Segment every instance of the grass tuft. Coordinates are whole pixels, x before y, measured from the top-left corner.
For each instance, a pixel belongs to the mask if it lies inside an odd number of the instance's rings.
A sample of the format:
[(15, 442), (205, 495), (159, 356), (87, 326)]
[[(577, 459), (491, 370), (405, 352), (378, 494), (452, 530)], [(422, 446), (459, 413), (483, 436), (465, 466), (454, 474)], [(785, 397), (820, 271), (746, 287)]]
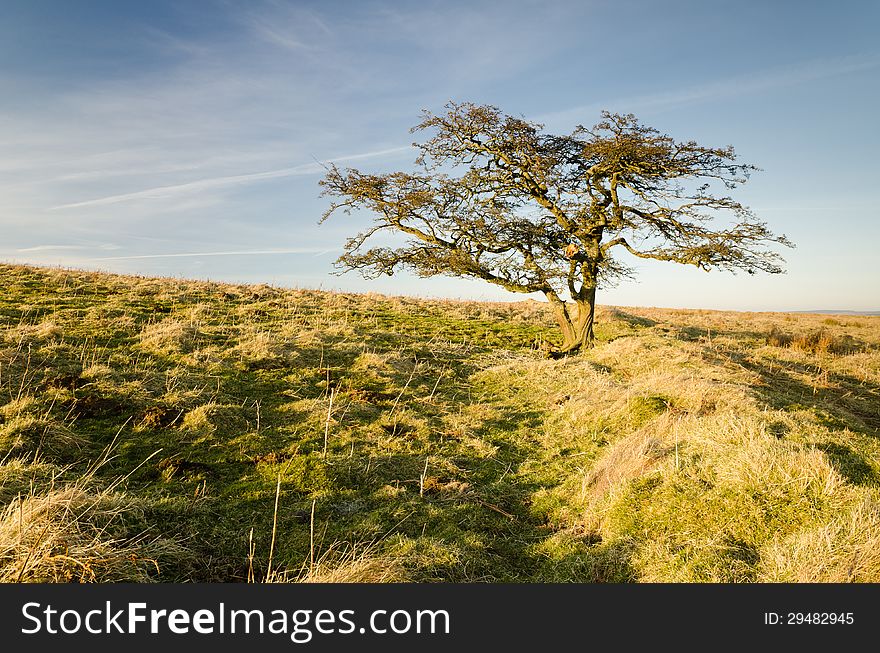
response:
[(597, 310), (597, 346), (575, 356), (549, 361), (531, 346), (556, 337), (556, 327), (542, 302), (461, 302), (212, 283), (0, 265), (0, 580), (44, 581), (309, 582), (696, 582), (835, 581), (880, 582), (880, 402), (880, 318), (612, 307)]

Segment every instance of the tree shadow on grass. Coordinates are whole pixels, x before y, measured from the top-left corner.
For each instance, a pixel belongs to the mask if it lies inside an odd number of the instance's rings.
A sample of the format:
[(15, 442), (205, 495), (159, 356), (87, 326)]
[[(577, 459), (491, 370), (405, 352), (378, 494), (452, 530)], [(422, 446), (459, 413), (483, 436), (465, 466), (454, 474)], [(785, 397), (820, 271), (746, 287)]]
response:
[[(786, 411), (807, 410), (812, 412), (820, 423), (832, 432), (848, 431), (872, 438), (880, 438), (880, 385), (867, 382), (846, 374), (828, 372), (818, 376), (816, 385), (807, 384), (800, 376), (815, 377), (816, 367), (788, 361), (776, 361), (772, 367), (758, 363), (742, 352), (730, 349), (719, 350), (722, 356), (758, 376), (758, 381), (750, 386), (752, 393), (769, 408)], [(835, 469), (850, 482), (857, 485), (877, 485), (880, 480), (866, 457), (842, 442), (823, 442), (815, 445), (824, 452)], [(771, 424), (771, 430), (779, 437), (785, 437), (784, 429), (780, 430), (778, 424)]]
[(880, 385), (861, 380), (851, 375), (829, 372), (824, 373), (813, 386), (794, 376), (799, 375), (811, 377), (816, 375), (816, 367), (799, 363), (777, 361), (772, 368), (757, 363), (744, 354), (733, 350), (725, 350), (724, 354), (731, 360), (759, 376), (759, 383), (752, 385), (752, 390), (759, 399), (774, 409), (789, 410), (800, 408), (813, 408), (823, 424), (833, 430), (849, 429), (873, 437), (880, 437)]
[(652, 327), (658, 325), (659, 321), (625, 312), (617, 308), (612, 307), (608, 310), (607, 315), (609, 318), (621, 321), (633, 327)]
[[(751, 345), (755, 343), (768, 344), (772, 332), (767, 329), (761, 330), (749, 329), (719, 328), (715, 326), (701, 327), (689, 325), (681, 325), (673, 323), (663, 330), (684, 342), (713, 342), (717, 338), (727, 338)], [(836, 334), (832, 332), (829, 347), (831, 353), (840, 354), (850, 354), (860, 352), (868, 352), (880, 350), (880, 343), (871, 342), (848, 334)], [(811, 328), (801, 328), (796, 331), (788, 332), (781, 331), (783, 338), (787, 338), (789, 342), (799, 337), (806, 338), (811, 335), (816, 336), (824, 330), (820, 326)], [(792, 345), (782, 345), (786, 347)]]
[(825, 443), (817, 445), (817, 448), (824, 452), (835, 469), (853, 485), (877, 485), (878, 481), (873, 469), (866, 459), (850, 447), (839, 443)]

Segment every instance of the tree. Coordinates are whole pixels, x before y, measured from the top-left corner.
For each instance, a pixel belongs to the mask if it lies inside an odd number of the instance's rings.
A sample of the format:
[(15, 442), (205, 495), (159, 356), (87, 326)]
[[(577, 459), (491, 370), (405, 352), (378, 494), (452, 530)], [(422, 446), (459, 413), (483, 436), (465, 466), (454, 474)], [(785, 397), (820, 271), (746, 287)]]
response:
[[(496, 107), (450, 102), (443, 116), (424, 111), (422, 122), (410, 131), (430, 131), (429, 139), (413, 145), (421, 151), (416, 160), (418, 171), (373, 175), (330, 166), (322, 182), (322, 195), (334, 198), (321, 223), (337, 211), (369, 210), (375, 218), (371, 226), (347, 241), (337, 266), (373, 278), (405, 268), (423, 277), (442, 275), (482, 279), (516, 293), (541, 293), (547, 298), (563, 335), (558, 353), (572, 352), (592, 344), (596, 289), (633, 272), (618, 256), (622, 251), (639, 258), (676, 262), (711, 270), (781, 273), (781, 256), (766, 247), (772, 243), (793, 246), (785, 236), (775, 236), (746, 206), (712, 189), (729, 190), (746, 181), (755, 166), (737, 163), (733, 147), (709, 148), (692, 141), (678, 142), (641, 123), (633, 116), (602, 112), (602, 120), (590, 130), (579, 125), (569, 136), (544, 134), (542, 125), (504, 114)], [(405, 235), (399, 246), (366, 246), (368, 240), (385, 230)], [(712, 226), (721, 215), (733, 216), (726, 225)]]

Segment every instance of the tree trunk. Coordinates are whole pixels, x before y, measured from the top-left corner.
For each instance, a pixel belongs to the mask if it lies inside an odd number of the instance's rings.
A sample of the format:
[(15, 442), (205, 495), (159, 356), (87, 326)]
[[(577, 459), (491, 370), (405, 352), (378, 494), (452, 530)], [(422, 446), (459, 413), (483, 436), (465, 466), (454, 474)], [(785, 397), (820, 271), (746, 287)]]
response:
[(562, 332), (563, 340), (561, 347), (556, 350), (550, 352), (553, 357), (558, 357), (577, 352), (578, 350), (590, 348), (593, 344), (594, 337), (595, 299), (596, 287), (584, 289), (575, 300), (574, 304), (577, 314), (572, 315), (567, 304), (559, 300), (551, 301), (553, 312)]
[(578, 313), (577, 332), (579, 347), (584, 348), (589, 348), (593, 346), (594, 336), (595, 302), (596, 287), (589, 288), (583, 293), (584, 297), (577, 301)]

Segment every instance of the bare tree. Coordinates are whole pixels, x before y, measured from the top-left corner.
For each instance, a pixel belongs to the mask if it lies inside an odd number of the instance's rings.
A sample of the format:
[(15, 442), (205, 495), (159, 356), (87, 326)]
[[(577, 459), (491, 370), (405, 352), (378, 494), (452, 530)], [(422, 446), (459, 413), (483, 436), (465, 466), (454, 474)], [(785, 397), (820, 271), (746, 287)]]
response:
[[(406, 267), (422, 277), (442, 275), (482, 279), (516, 293), (542, 293), (548, 300), (563, 334), (558, 353), (573, 352), (592, 343), (596, 289), (632, 272), (617, 256), (622, 250), (635, 257), (689, 264), (704, 270), (719, 269), (781, 273), (781, 257), (766, 247), (771, 243), (793, 246), (785, 236), (775, 236), (749, 209), (723, 193), (746, 181), (755, 166), (737, 163), (733, 147), (709, 148), (692, 141), (678, 142), (641, 123), (633, 116), (603, 112), (601, 121), (590, 130), (579, 125), (569, 136), (543, 134), (543, 125), (503, 114), (497, 107), (450, 102), (443, 116), (424, 111), (423, 121), (411, 130), (431, 133), (418, 147), (417, 171), (372, 175), (331, 166), (322, 182), (324, 196), (334, 198), (322, 221), (337, 211), (369, 210), (375, 217), (371, 227), (348, 240), (337, 266), (374, 278)], [(366, 247), (367, 241), (385, 230), (405, 235), (398, 245)], [(713, 225), (723, 214), (730, 218), (724, 225)]]

